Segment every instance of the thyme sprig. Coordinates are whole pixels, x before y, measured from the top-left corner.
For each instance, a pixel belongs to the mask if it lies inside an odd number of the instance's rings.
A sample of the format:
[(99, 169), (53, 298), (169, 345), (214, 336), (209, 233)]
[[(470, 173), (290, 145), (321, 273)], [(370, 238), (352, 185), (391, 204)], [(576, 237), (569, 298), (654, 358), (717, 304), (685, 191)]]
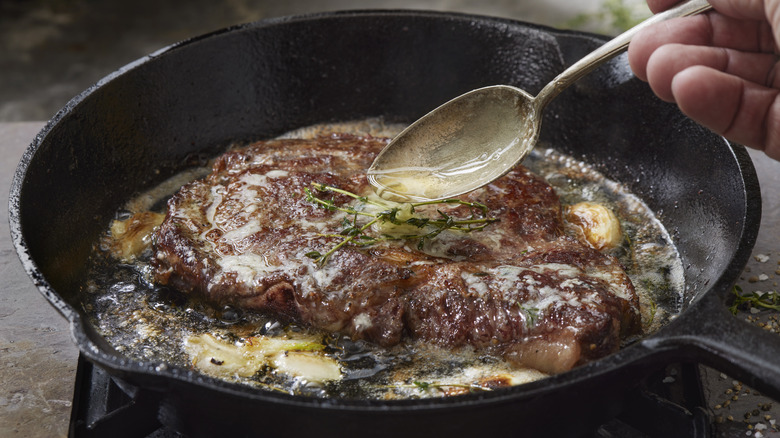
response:
[[(426, 241), (433, 239), (446, 230), (454, 230), (464, 232), (480, 231), (499, 219), (487, 217), (489, 210), (484, 204), (453, 199), (403, 204), (391, 204), (355, 194), (339, 188), (319, 183), (312, 183), (312, 189), (305, 188), (306, 200), (319, 207), (331, 211), (339, 211), (347, 214), (342, 223), (343, 229), (337, 234), (320, 234), (326, 237), (334, 237), (343, 239), (324, 254), (317, 251), (308, 252), (306, 256), (313, 259), (322, 267), (331, 255), (346, 245), (369, 246), (385, 240), (418, 240), (417, 248), (421, 250)], [(424, 206), (437, 204), (466, 206), (473, 212), (468, 219), (457, 219), (437, 208), (438, 217), (429, 218), (415, 215), (415, 209)], [(391, 224), (395, 226), (410, 226), (420, 230), (419, 233), (392, 235), (384, 233), (376, 236), (366, 234), (375, 224)], [(349, 196), (357, 201), (356, 205), (337, 205), (334, 200), (318, 196), (314, 191), (321, 193), (334, 193)], [(375, 213), (363, 209), (368, 205), (376, 207), (379, 211)], [(358, 217), (370, 217), (371, 219), (362, 224), (358, 222)]]
[(472, 392), (481, 391), (492, 391), (491, 388), (482, 386), (475, 384), (447, 383), (442, 383), (419, 381), (413, 381), (411, 385), (398, 385), (398, 387), (403, 387), (416, 388), (422, 392), (432, 389), (437, 389), (442, 390), (448, 388), (460, 388), (467, 389)]
[(443, 383), (420, 381), (415, 380), (410, 384), (399, 384), (383, 386), (381, 388), (392, 389), (416, 389), (422, 392), (426, 392), (430, 390), (436, 389), (440, 391), (446, 391), (447, 389), (454, 388), (466, 389), (472, 392), (488, 392), (493, 390), (492, 388), (476, 384), (460, 383)]
[(740, 307), (747, 304), (747, 307), (751, 307), (762, 308), (780, 311), (780, 295), (773, 292), (762, 292), (758, 291), (743, 295), (741, 287), (735, 284), (733, 291), (735, 298), (733, 304), (728, 308), (734, 315), (738, 314)]

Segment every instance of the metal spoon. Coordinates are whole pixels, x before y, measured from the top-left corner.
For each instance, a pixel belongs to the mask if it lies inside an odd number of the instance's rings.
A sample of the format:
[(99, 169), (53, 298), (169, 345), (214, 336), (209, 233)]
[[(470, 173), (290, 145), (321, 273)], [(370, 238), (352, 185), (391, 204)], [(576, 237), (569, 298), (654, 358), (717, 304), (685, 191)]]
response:
[(504, 85), (491, 86), (470, 91), (442, 105), (415, 122), (395, 137), (377, 157), (368, 171), (368, 178), (378, 195), (386, 199), (401, 202), (436, 200), (454, 197), (486, 185), (503, 175), (527, 156), (538, 139), (543, 111), (547, 104), (563, 90), (602, 63), (624, 50), (638, 31), (650, 25), (672, 18), (693, 15), (710, 9), (711, 5), (705, 0), (689, 0), (673, 8), (653, 16), (606, 43), (565, 70), (544, 87), (535, 98), (520, 88)]

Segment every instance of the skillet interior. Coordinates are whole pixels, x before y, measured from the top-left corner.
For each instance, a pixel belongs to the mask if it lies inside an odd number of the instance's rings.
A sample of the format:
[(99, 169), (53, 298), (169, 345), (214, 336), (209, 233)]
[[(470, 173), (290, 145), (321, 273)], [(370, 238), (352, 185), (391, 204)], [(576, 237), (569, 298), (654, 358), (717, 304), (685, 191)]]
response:
[[(418, 12), (353, 12), (272, 20), (230, 29), (172, 46), (126, 67), (75, 98), (47, 126), (27, 151), (15, 177), (11, 200), (12, 233), (25, 267), (50, 301), (73, 323), (74, 335), (84, 355), (127, 381), (165, 391), (166, 412), (185, 411), (189, 417), (208, 417), (216, 400), (230, 407), (219, 415), (245, 422), (259, 405), (272, 417), (305, 413), (337, 428), (340, 421), (353, 422), (339, 430), (345, 433), (363, 424), (400, 426), (398, 415), (415, 416), (407, 432), (413, 434), (418, 421), (436, 425), (443, 431), (464, 432), (463, 426), (451, 421), (463, 410), (476, 425), (488, 421), (498, 430), (512, 431), (520, 409), (535, 423), (546, 417), (539, 412), (564, 401), (594, 422), (618, 408), (622, 383), (634, 382), (637, 370), (653, 366), (643, 345), (634, 345), (605, 360), (544, 381), (490, 394), (439, 401), (364, 402), (310, 401), (238, 387), (155, 364), (139, 363), (118, 355), (82, 319), (78, 296), (91, 247), (123, 201), (184, 167), (216, 153), (230, 143), (269, 138), (300, 126), (381, 116), (390, 122), (410, 122), (452, 96), (484, 85), (514, 84), (533, 94), (565, 67), (603, 42), (599, 36), (559, 31), (505, 20), (459, 15)], [(681, 308), (716, 293), (722, 302), (750, 251), (758, 227), (756, 178), (743, 150), (689, 121), (672, 106), (656, 100), (646, 86), (632, 76), (624, 57), (618, 57), (565, 91), (546, 110), (540, 141), (594, 165), (609, 177), (624, 183), (654, 209), (675, 238), (686, 268), (686, 296)], [(594, 388), (610, 403), (589, 408)], [(355, 423), (354, 410), (360, 411), (363, 419)], [(572, 421), (572, 431), (583, 425)]]

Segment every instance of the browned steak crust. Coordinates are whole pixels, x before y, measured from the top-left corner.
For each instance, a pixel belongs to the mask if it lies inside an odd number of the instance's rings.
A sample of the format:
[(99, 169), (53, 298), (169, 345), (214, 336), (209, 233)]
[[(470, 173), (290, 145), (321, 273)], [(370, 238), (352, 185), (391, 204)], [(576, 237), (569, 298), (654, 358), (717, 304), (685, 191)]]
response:
[[(305, 255), (313, 250), (324, 254), (338, 242), (345, 214), (316, 207), (303, 194), (314, 181), (364, 195), (371, 192), (363, 172), (388, 140), (339, 135), (308, 140), (281, 140), (258, 143), (230, 151), (217, 160), (209, 177), (186, 185), (169, 202), (169, 211), (155, 238), (154, 279), (184, 292), (198, 294), (215, 303), (230, 303), (246, 309), (272, 312), (321, 329), (340, 332), (390, 347), (407, 337), (450, 347), (468, 346), (503, 355), (513, 363), (557, 373), (617, 350), (621, 337), (639, 330), (638, 300), (630, 280), (617, 261), (564, 235), (560, 203), (552, 187), (520, 166), (495, 183), (461, 198), (486, 204), (490, 216), (501, 220), (479, 233), (446, 232), (418, 249), (415, 242), (389, 241), (362, 248), (348, 245), (335, 252), (322, 267)], [(466, 206), (437, 207), (455, 218), (470, 215)], [(338, 204), (348, 204), (352, 198), (338, 194), (327, 194)]]

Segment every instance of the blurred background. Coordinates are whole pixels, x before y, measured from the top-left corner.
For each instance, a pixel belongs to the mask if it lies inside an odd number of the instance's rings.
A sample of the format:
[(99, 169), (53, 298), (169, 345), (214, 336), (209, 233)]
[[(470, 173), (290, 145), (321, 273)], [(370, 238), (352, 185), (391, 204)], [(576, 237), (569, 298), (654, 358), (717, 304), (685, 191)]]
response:
[(350, 9), (415, 9), (459, 12), (503, 17), (561, 28), (582, 30), (604, 34), (616, 34), (650, 15), (644, 0), (322, 0), (221, 0), (0, 0), (0, 122), (48, 120), (69, 100), (108, 74), (137, 59), (176, 42), (229, 26), (273, 17)]

